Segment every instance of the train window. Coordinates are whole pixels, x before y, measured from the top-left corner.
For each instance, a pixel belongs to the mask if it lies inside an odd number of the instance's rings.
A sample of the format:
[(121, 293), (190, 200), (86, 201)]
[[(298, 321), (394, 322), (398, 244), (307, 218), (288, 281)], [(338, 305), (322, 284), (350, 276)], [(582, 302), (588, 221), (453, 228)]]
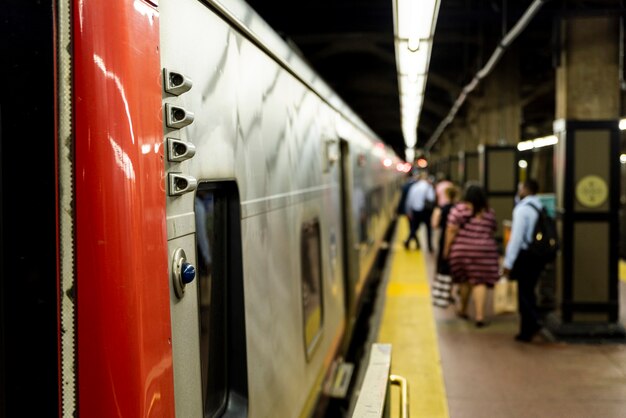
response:
[(213, 191), (200, 188), (195, 197), (196, 231), (198, 278), (198, 300), (200, 320), (200, 340), (201, 370), (204, 412), (204, 417), (211, 417), (219, 413), (225, 407), (227, 395), (227, 368), (226, 357), (227, 353), (226, 320), (226, 272), (225, 258), (226, 246), (225, 239), (226, 235), (224, 219), (227, 215), (224, 200)]
[(322, 299), (322, 284), (320, 228), (318, 219), (303, 224), (301, 238), (301, 266), (302, 288), (303, 319), (304, 335), (307, 358), (309, 358), (313, 351), (322, 329), (323, 318)]
[(204, 413), (204, 418), (227, 414), (246, 416), (248, 405), (247, 357), (241, 240), (241, 208), (237, 183), (230, 181), (223, 182), (200, 182), (195, 200), (197, 259), (198, 270), (197, 277), (198, 294), (202, 392)]

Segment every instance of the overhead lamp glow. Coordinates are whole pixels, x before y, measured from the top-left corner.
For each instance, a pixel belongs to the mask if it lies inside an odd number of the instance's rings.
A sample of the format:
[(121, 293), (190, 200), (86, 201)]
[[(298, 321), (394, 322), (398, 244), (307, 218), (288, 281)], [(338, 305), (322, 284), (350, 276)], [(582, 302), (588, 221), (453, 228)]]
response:
[(518, 151), (526, 151), (538, 148), (554, 145), (558, 143), (558, 137), (553, 135), (549, 136), (543, 137), (532, 140), (525, 141), (518, 143), (517, 147)]
[(401, 95), (412, 95), (423, 94), (425, 89), (426, 81), (427, 78), (426, 75), (421, 75), (415, 74), (413, 78), (408, 75), (399, 75), (398, 80), (399, 91)]
[(518, 143), (517, 147), (518, 151), (525, 151), (532, 150), (534, 147), (532, 139), (527, 141), (525, 141)]
[(405, 158), (408, 163), (412, 163), (414, 161), (415, 155), (415, 149), (411, 147), (409, 147), (405, 149)]
[(543, 138), (538, 138), (534, 140), (533, 141), (534, 148), (540, 148), (542, 147), (554, 145), (558, 143), (558, 139), (556, 136), (552, 135), (551, 136), (541, 137)]
[(620, 163), (622, 164), (626, 164), (626, 154), (621, 154), (620, 157)]
[(408, 41), (396, 41), (396, 56), (398, 73), (406, 75), (421, 75), (426, 74), (428, 67), (432, 43), (429, 41), (420, 41), (418, 50), (411, 50), (408, 45)]
[(527, 168), (528, 166), (528, 162), (525, 160), (521, 160), (518, 162), (518, 166), (523, 169)]
[(439, 4), (439, 0), (396, 0), (396, 37), (403, 39), (413, 39), (411, 38), (423, 39), (430, 38), (433, 33)]
[(432, 46), (432, 38), (439, 8), (440, 0), (393, 0), (395, 39), (394, 43), (400, 96), (401, 118), (402, 131), (407, 148), (413, 148), (417, 141), (417, 126), (422, 107), (426, 81)]
[(403, 134), (405, 142), (406, 147), (413, 147), (416, 145), (417, 141), (417, 136), (415, 132), (415, 130), (409, 131), (407, 131), (403, 130)]
[(419, 49), (420, 43), (420, 41), (418, 37), (412, 37), (407, 39), (407, 47), (411, 52), (415, 52)]
[(619, 129), (622, 130), (626, 130), (626, 117), (625, 119), (621, 119), (619, 122)]

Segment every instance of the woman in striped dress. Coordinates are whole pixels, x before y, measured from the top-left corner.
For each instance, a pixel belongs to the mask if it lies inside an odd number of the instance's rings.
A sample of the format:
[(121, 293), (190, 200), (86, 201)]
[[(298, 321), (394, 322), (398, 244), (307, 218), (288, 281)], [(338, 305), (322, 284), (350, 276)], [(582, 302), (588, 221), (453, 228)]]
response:
[(485, 325), (484, 318), (484, 309), (487, 287), (491, 288), (499, 280), (499, 256), (494, 234), (497, 226), (494, 211), (489, 208), (486, 196), (482, 188), (475, 184), (467, 184), (462, 201), (453, 207), (448, 217), (444, 255), (448, 257), (454, 283), (459, 283), (461, 302), (457, 314), (463, 318), (467, 318), (467, 307), (470, 291), (474, 301), (476, 326), (481, 327)]

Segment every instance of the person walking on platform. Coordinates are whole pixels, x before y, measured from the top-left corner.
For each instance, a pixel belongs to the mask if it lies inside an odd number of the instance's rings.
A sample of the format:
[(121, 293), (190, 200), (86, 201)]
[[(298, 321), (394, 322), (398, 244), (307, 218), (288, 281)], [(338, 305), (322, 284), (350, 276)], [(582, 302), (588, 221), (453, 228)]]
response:
[(474, 301), (475, 311), (474, 319), (477, 327), (485, 326), (484, 310), (486, 299), (487, 288), (492, 288), (499, 278), (499, 257), (497, 245), (494, 236), (496, 229), (496, 220), (494, 210), (489, 208), (484, 190), (476, 184), (470, 183), (466, 186), (462, 200), (452, 208), (448, 217), (444, 253), (449, 260), (453, 281), (459, 284), (460, 304), (457, 310), (457, 315), (463, 318), (468, 319), (467, 310), (470, 290)]
[(449, 263), (447, 259), (443, 257), (443, 251), (445, 243), (445, 233), (449, 214), (456, 201), (459, 190), (451, 183), (445, 190), (446, 205), (435, 207), (431, 220), (431, 225), (434, 230), (440, 230), (439, 237), (436, 270), (436, 276), (433, 285), (432, 293), (433, 305), (445, 308), (450, 305), (451, 299), (452, 282)]
[(520, 200), (513, 211), (511, 234), (506, 250), (503, 265), (503, 274), (518, 282), (518, 307), (520, 315), (520, 331), (514, 339), (524, 342), (530, 342), (534, 336), (542, 329), (540, 318), (536, 304), (535, 288), (545, 264), (532, 257), (527, 250), (530, 242), (532, 242), (534, 230), (543, 206), (540, 200), (536, 195), (538, 191), (538, 184), (535, 180), (529, 179), (519, 185), (518, 193)]
[(437, 206), (441, 208), (449, 203), (449, 199), (447, 196), (446, 190), (450, 187), (454, 186), (449, 176), (442, 173), (437, 173), (437, 182), (435, 188), (436, 195), (437, 201)]
[(414, 184), (410, 188), (407, 195), (405, 212), (410, 220), (410, 233), (404, 243), (405, 248), (409, 249), (411, 239), (415, 239), (418, 249), (419, 243), (417, 236), (417, 232), (421, 223), (425, 223), (427, 230), (427, 243), (430, 254), (433, 252), (432, 241), (432, 233), (430, 221), (436, 198), (433, 186), (427, 179), (427, 173), (424, 172), (419, 175), (419, 180)]
[(407, 181), (403, 185), (401, 191), (401, 195), (396, 212), (398, 216), (399, 215), (406, 215), (406, 201), (408, 193), (412, 185), (414, 185), (417, 180), (417, 173), (413, 173), (408, 175)]

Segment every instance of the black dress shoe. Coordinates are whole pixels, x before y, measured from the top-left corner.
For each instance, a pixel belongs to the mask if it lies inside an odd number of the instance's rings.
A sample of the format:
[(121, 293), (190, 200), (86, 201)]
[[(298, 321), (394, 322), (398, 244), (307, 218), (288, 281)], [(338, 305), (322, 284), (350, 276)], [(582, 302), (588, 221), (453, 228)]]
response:
[(487, 323), (483, 321), (476, 321), (475, 325), (477, 329), (478, 328), (483, 328), (487, 326)]
[(517, 341), (524, 342), (531, 342), (535, 335), (536, 335), (542, 330), (541, 326), (538, 325), (535, 327), (530, 331), (526, 332), (521, 332), (515, 336), (515, 340)]

